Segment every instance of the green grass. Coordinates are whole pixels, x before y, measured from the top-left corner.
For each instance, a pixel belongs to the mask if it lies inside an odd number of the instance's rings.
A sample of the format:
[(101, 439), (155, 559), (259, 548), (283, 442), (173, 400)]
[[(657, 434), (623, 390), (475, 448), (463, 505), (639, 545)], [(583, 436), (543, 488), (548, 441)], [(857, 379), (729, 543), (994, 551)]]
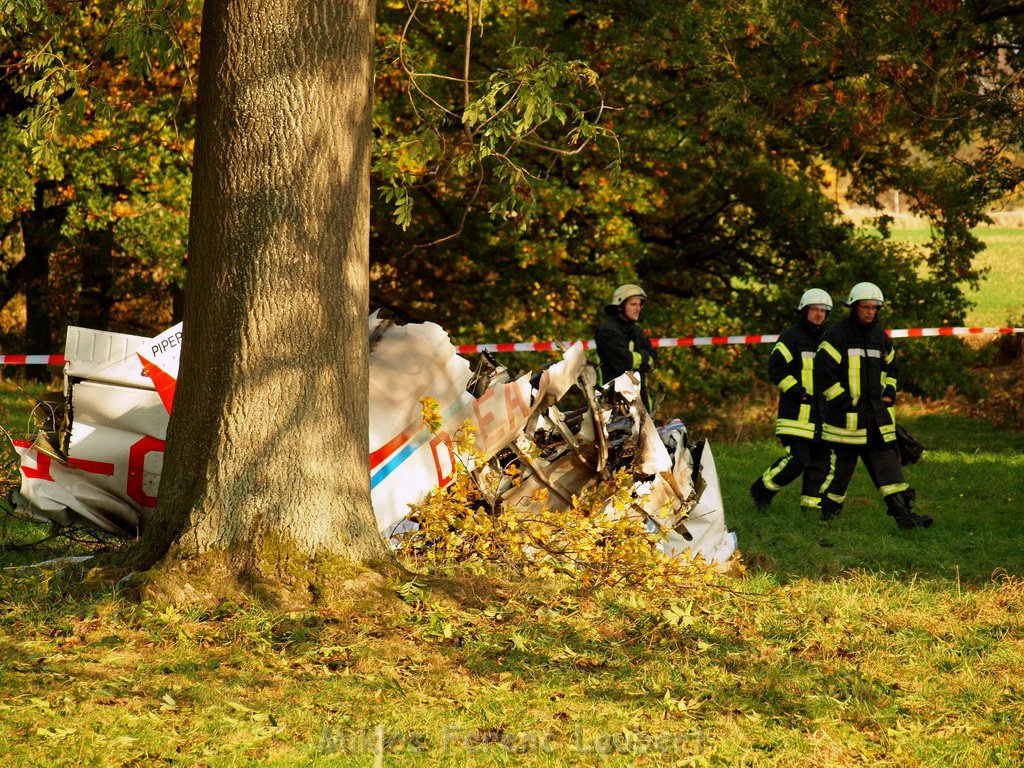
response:
[[(968, 313), (967, 322), (973, 326), (993, 326), (1000, 327), (1012, 322), (1019, 325), (1024, 315), (1024, 229), (1016, 228), (980, 228), (974, 231), (985, 244), (985, 250), (978, 256), (976, 265), (987, 271), (977, 292), (969, 292), (968, 296), (976, 306)], [(893, 239), (920, 245), (926, 244), (931, 236), (929, 229), (897, 229), (892, 232)]]
[(971, 297), (977, 304), (971, 314), (971, 322), (981, 325), (1002, 325), (1011, 322), (1019, 326), (1024, 316), (1024, 229), (991, 229), (981, 231), (982, 238), (986, 245), (985, 251), (979, 256), (978, 265), (989, 270), (976, 296)]
[(223, 605), (217, 610), (163, 608), (139, 602), (117, 585), (39, 569), (0, 572), (0, 749), (4, 765), (129, 766), (609, 765), (784, 766), (1018, 766), (1024, 753), (1024, 545), (1017, 517), (1024, 497), (1024, 434), (1004, 432), (941, 411), (909, 417), (908, 426), (930, 449), (909, 472), (923, 509), (937, 519), (929, 531), (899, 531), (859, 467), (844, 515), (826, 527), (799, 511), (795, 489), (786, 488), (767, 514), (757, 513), (745, 493), (749, 483), (779, 451), (773, 441), (714, 445), (730, 526), (738, 531), (747, 573), (719, 578), (719, 586), (695, 602), (690, 592), (648, 597), (626, 589), (586, 592), (565, 581), (516, 580), (461, 571), (443, 576), (435, 587), (408, 590), (371, 613), (342, 610), (286, 614), (251, 606)]
[(737, 446), (715, 446), (715, 453), (720, 475), (732, 481), (722, 484), (730, 525), (738, 530), (745, 554), (780, 579), (817, 578), (856, 569), (984, 583), (1000, 570), (1024, 576), (1024, 541), (1015, 531), (1017, 515), (1024, 502), (1024, 434), (992, 429), (977, 421), (946, 414), (931, 414), (902, 419), (909, 429), (929, 448), (922, 462), (905, 469), (908, 480), (918, 491), (917, 509), (936, 518), (935, 526), (926, 532), (899, 530), (886, 513), (884, 505), (861, 465), (854, 477), (843, 514), (827, 527), (799, 509), (799, 488), (787, 487), (776, 499), (768, 514), (757, 514), (746, 496), (747, 485), (781, 453), (777, 442), (758, 441)]
[(47, 392), (59, 387), (50, 386), (32, 382), (0, 378), (0, 425), (13, 434), (23, 435), (33, 430), (30, 415), (35, 399), (43, 399)]
[[(462, 576), (448, 579), (463, 588), (460, 598), (429, 590), (412, 603), (384, 606), (374, 615), (318, 613), (290, 615), (227, 606), (218, 612), (178, 611), (133, 604), (107, 588), (86, 598), (40, 576), (2, 584), (6, 607), (0, 620), (6, 639), (0, 654), (5, 683), (0, 702), (4, 723), (0, 738), (7, 765), (188, 765), (361, 766), (512, 765), (1017, 766), (1021, 752), (1024, 588), (1018, 579), (968, 587), (953, 580), (859, 571), (837, 579), (800, 579), (780, 585), (768, 571), (727, 584), (734, 589), (691, 607), (684, 593), (674, 601), (654, 601), (622, 591), (585, 594), (557, 582), (510, 583)], [(378, 732), (385, 740), (380, 762), (374, 763)]]
[[(657, 766), (935, 766), (1019, 766), (1024, 756), (1024, 541), (1018, 518), (1024, 496), (1024, 433), (996, 430), (943, 407), (903, 405), (904, 422), (928, 448), (923, 461), (907, 470), (922, 509), (937, 520), (928, 531), (899, 531), (860, 466), (843, 514), (827, 527), (800, 510), (796, 488), (785, 488), (767, 513), (757, 513), (746, 494), (748, 485), (780, 452), (775, 440), (713, 441), (729, 526), (737, 531), (746, 572), (717, 577), (715, 589), (650, 596), (623, 589), (587, 591), (563, 580), (525, 580), (464, 570), (442, 575), (432, 586), (399, 590), (372, 612), (341, 608), (295, 613), (226, 604), (214, 610), (160, 607), (137, 600), (129, 580), (113, 583), (85, 574), (38, 569), (0, 570), (0, 764), (7, 766)], [(0, 568), (64, 555), (68, 543), (55, 541), (27, 551), (9, 546), (47, 535), (45, 526), (6, 521), (0, 528)], [(27, 430), (27, 397), (0, 382), (0, 422)]]
[[(13, 505), (10, 500), (12, 492), (20, 486), (20, 475), (17, 470), (17, 456), (8, 438), (21, 439), (33, 437), (37, 428), (33, 416), (33, 409), (37, 400), (44, 398), (53, 388), (43, 384), (0, 378), (0, 423), (7, 435), (0, 435), (0, 556), (0, 566), (19, 565), (40, 560), (40, 552), (26, 547), (48, 535), (47, 527), (34, 523), (26, 523), (9, 515)], [(47, 406), (40, 406), (40, 413)], [(68, 546), (65, 540), (60, 546)]]

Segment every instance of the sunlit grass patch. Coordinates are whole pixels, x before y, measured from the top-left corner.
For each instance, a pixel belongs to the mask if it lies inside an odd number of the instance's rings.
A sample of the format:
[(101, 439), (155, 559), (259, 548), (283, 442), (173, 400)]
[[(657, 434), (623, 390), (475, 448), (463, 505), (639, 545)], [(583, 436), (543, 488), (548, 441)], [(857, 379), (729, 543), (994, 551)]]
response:
[[(974, 326), (992, 326), (1001, 327), (1013, 322), (1019, 324), (1024, 316), (1024, 229), (983, 227), (975, 230), (975, 234), (984, 242), (985, 248), (976, 258), (976, 266), (986, 271), (977, 291), (968, 291), (968, 298), (976, 304), (967, 316), (967, 324)], [(926, 244), (932, 235), (929, 229), (923, 228), (911, 229), (897, 228), (892, 231), (892, 239), (919, 245)]]
[[(745, 761), (767, 765), (1011, 765), (1020, 743), (1024, 586), (1011, 576), (975, 585), (893, 571), (847, 570), (841, 579), (800, 578), (783, 584), (768, 571), (725, 583), (728, 588), (696, 604), (685, 593), (659, 598), (617, 589), (581, 590), (568, 579), (507, 580), (451, 571), (441, 592), (426, 584), (383, 607), (377, 615), (317, 613), (289, 614), (227, 604), (217, 611), (176, 610), (132, 603), (112, 591), (76, 596), (66, 583), (4, 579), (0, 662), (5, 680), (0, 748), (18, 765), (117, 765), (169, 763), (195, 765), (371, 765), (375, 759), (401, 765), (730, 765)], [(23, 600), (30, 586), (45, 600)]]
[[(897, 530), (863, 468), (858, 468), (844, 515), (827, 527), (799, 509), (796, 489), (787, 488), (765, 514), (755, 512), (746, 488), (781, 450), (766, 434), (766, 410), (755, 402), (743, 406), (758, 428), (738, 426), (713, 443), (730, 528), (736, 529), (749, 572), (743, 577), (722, 575), (711, 589), (644, 592), (618, 587), (587, 588), (567, 577), (528, 577), (482, 566), (426, 565), (373, 610), (279, 612), (253, 605), (224, 604), (214, 610), (164, 607), (138, 602), (133, 579), (110, 584), (75, 572), (36, 568), (0, 572), (0, 764), (16, 766), (196, 766), (681, 765), (708, 766), (1017, 766), (1024, 748), (1024, 551), (1018, 516), (1024, 494), (1024, 435), (969, 420), (954, 405), (901, 399), (900, 416), (929, 449), (921, 463), (907, 469), (922, 508), (937, 520), (927, 532)], [(2, 554), (4, 566), (56, 555), (59, 548)]]

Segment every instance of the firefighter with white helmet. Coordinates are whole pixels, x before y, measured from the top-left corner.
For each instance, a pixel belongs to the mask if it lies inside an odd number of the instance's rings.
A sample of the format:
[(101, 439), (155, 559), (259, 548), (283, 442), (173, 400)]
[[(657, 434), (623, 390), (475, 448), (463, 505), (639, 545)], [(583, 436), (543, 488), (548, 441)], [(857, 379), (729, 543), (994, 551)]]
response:
[(848, 297), (844, 302), (846, 306), (850, 307), (859, 301), (874, 302), (878, 308), (884, 303), (884, 297), (880, 288), (873, 283), (867, 282), (862, 282), (853, 286)]
[(657, 359), (655, 351), (648, 338), (637, 323), (648, 296), (638, 284), (624, 284), (615, 289), (610, 303), (603, 308), (607, 317), (596, 330), (595, 339), (600, 365), (601, 383), (608, 383), (625, 372), (635, 372), (640, 376), (641, 396), (646, 407), (651, 411), (652, 405), (647, 388), (647, 374), (654, 368)]
[(833, 306), (831, 295), (819, 288), (811, 288), (803, 293), (797, 306), (798, 322), (783, 330), (768, 359), (768, 377), (780, 392), (775, 432), (785, 449), (785, 454), (777, 459), (749, 488), (757, 509), (764, 511), (781, 488), (802, 476), (801, 506), (817, 511), (821, 505), (821, 486), (825, 482), (829, 467), (830, 449), (821, 441), (814, 375), (815, 354), (823, 336), (825, 324)]
[(911, 511), (916, 494), (905, 480), (897, 447), (895, 408), (897, 388), (897, 371), (892, 343), (878, 322), (878, 313), (885, 300), (882, 291), (874, 283), (862, 282), (854, 285), (844, 303), (850, 307), (850, 314), (826, 332), (815, 358), (815, 376), (822, 398), (822, 436), (834, 451), (834, 469), (822, 493), (821, 516), (825, 522), (840, 514), (858, 458), (864, 461), (872, 480), (882, 493), (888, 512), (902, 529), (926, 528), (932, 524), (932, 518)]

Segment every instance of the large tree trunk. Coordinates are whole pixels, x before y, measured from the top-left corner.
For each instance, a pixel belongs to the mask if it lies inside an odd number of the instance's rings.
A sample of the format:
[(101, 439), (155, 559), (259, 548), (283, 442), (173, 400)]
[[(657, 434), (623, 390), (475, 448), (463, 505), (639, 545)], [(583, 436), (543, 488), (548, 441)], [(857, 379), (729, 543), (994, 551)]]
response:
[(374, 8), (372, 0), (281, 2), (265, 0), (207, 0), (203, 11), (198, 108), (182, 357), (155, 520), (143, 544), (150, 559), (168, 550), (161, 590), (186, 582), (200, 594), (177, 596), (197, 600), (232, 581), (254, 592), (314, 596), (349, 564), (390, 559), (390, 551), (378, 533), (370, 499), (368, 460), (368, 350), (367, 345), (369, 206)]

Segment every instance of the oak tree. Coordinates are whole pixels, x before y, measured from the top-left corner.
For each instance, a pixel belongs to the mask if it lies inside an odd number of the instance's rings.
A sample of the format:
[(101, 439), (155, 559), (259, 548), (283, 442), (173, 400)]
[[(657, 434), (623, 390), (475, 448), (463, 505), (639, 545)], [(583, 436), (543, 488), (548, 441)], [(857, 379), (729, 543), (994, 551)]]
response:
[(181, 599), (198, 600), (240, 589), (284, 601), (307, 601), (324, 596), (349, 564), (388, 560), (391, 553), (378, 533), (369, 495), (368, 440), (368, 262), (374, 3), (367, 0), (339, 4), (320, 1), (281, 3), (258, 0), (208, 0), (203, 9), (196, 138), (182, 356), (156, 518), (144, 537), (144, 563), (163, 558), (157, 585)]

